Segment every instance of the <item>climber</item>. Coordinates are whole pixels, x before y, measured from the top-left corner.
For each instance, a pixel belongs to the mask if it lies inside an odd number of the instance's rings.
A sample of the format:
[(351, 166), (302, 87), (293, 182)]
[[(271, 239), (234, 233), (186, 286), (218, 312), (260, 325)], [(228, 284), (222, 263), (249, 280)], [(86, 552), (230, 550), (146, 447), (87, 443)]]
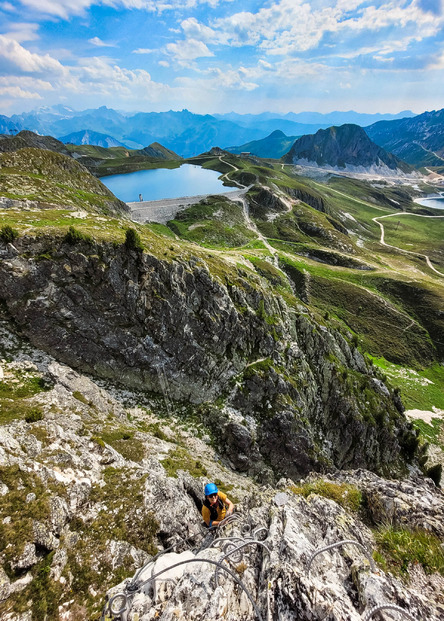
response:
[(234, 505), (227, 497), (227, 495), (219, 491), (215, 483), (208, 483), (205, 487), (204, 492), (205, 496), (205, 500), (202, 507), (202, 515), (205, 522), (209, 527), (217, 527), (224, 518), (233, 513), (234, 509)]

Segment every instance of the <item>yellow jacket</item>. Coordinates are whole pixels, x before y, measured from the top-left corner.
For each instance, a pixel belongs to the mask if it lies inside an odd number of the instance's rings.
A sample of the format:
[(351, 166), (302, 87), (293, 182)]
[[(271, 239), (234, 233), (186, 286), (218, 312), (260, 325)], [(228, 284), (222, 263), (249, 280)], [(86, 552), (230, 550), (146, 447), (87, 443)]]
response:
[(202, 515), (204, 520), (207, 525), (211, 527), (213, 521), (220, 521), (224, 519), (226, 514), (226, 507), (225, 502), (227, 498), (227, 495), (219, 491), (218, 494), (218, 500), (220, 499), (222, 502), (222, 507), (218, 501), (217, 506), (217, 518), (211, 519), (211, 513), (209, 508), (204, 504), (202, 507)]

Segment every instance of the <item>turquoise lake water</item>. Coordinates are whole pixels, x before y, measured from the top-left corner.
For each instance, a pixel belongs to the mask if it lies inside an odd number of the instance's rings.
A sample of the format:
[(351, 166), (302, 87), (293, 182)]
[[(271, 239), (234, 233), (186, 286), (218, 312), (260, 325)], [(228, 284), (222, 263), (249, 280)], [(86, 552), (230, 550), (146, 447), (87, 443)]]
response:
[(416, 200), (417, 203), (424, 206), (437, 209), (444, 209), (444, 195), (439, 195), (441, 196), (435, 195), (437, 196), (432, 196), (427, 198), (419, 199)]
[(205, 169), (195, 165), (185, 164), (175, 169), (167, 169), (163, 168), (139, 171), (131, 173), (101, 177), (101, 182), (112, 191), (114, 195), (124, 202), (138, 201), (140, 193), (144, 201), (160, 200), (166, 198), (176, 198), (184, 196), (191, 196), (205, 194), (215, 194), (230, 191), (229, 187), (223, 185), (219, 179), (220, 172)]

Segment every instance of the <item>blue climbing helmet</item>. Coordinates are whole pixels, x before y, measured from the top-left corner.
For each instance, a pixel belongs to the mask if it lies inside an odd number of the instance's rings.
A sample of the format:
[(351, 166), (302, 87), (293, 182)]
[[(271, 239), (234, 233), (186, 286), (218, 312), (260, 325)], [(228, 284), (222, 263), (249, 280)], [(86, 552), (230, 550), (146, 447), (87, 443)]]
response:
[(215, 483), (209, 483), (205, 486), (204, 491), (205, 496), (208, 496), (216, 493), (217, 494), (218, 493), (218, 489)]

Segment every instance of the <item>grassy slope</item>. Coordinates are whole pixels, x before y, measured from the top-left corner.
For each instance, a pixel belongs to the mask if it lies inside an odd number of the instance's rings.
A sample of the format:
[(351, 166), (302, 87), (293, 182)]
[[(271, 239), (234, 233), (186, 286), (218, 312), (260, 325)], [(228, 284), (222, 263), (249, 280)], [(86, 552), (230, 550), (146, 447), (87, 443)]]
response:
[(7, 152), (0, 154), (0, 195), (13, 199), (22, 200), (29, 200), (56, 205), (61, 205), (106, 213), (121, 212), (126, 209), (125, 205), (112, 194), (101, 182), (90, 175), (88, 171), (76, 161), (64, 155), (50, 151), (32, 148), (26, 148), (15, 152)]
[(195, 242), (203, 246), (222, 248), (238, 247), (246, 244), (257, 236), (248, 228), (241, 209), (238, 204), (220, 197), (211, 197), (177, 214), (175, 219), (168, 222), (169, 229), (184, 239)]
[[(168, 226), (132, 224), (150, 251), (167, 260), (194, 255), (202, 258), (223, 282), (232, 282), (239, 277), (237, 265), (249, 275), (259, 274), (294, 306), (303, 303), (321, 316), (327, 316), (343, 329), (357, 334), (363, 349), (376, 356), (420, 369), (441, 358), (444, 328), (440, 313), (444, 300), (443, 279), (428, 268), (423, 258), (394, 251), (379, 244), (380, 228), (373, 218), (403, 209), (417, 209), (410, 199), (415, 190), (402, 187), (374, 187), (368, 183), (344, 178), (331, 178), (327, 184), (293, 175), (290, 167), (272, 166), (224, 154), (222, 160), (217, 155), (202, 155), (192, 161), (226, 174), (231, 182), (260, 184), (282, 194), (283, 190), (303, 196), (310, 204), (300, 200), (283, 213), (273, 213), (273, 219), (268, 221), (266, 208), (257, 210), (257, 234), (247, 224), (240, 204), (213, 197), (180, 213)], [(60, 236), (72, 225), (97, 239), (122, 243), (128, 223), (115, 218), (78, 217), (68, 209), (39, 211), (8, 210), (2, 213), (2, 224), (9, 224), (21, 232), (33, 230)], [(430, 254), (437, 265), (442, 260), (439, 244), (444, 219), (433, 220), (404, 214), (398, 227), (396, 217), (383, 219), (387, 242), (407, 248), (414, 243), (423, 254)], [(50, 188), (44, 198), (68, 204), (73, 189), (59, 182), (47, 185), (48, 171), (39, 177), (28, 171), (28, 179), (37, 179)], [(273, 246), (279, 269), (270, 263), (270, 250), (261, 239), (262, 234)], [(93, 147), (95, 153), (124, 152), (121, 148), (107, 150)], [(20, 172), (8, 168), (3, 171), (3, 180)], [(335, 223), (347, 228), (348, 235), (344, 234)], [(85, 200), (79, 192), (77, 204)], [(309, 204), (322, 206), (324, 213)]]
[(177, 168), (184, 162), (181, 160), (166, 160), (148, 156), (139, 150), (133, 150), (122, 147), (115, 147), (107, 148), (90, 145), (68, 145), (65, 146), (71, 154), (91, 171), (95, 176), (99, 177), (117, 174), (123, 174), (140, 170), (154, 169), (159, 167), (166, 168)]

